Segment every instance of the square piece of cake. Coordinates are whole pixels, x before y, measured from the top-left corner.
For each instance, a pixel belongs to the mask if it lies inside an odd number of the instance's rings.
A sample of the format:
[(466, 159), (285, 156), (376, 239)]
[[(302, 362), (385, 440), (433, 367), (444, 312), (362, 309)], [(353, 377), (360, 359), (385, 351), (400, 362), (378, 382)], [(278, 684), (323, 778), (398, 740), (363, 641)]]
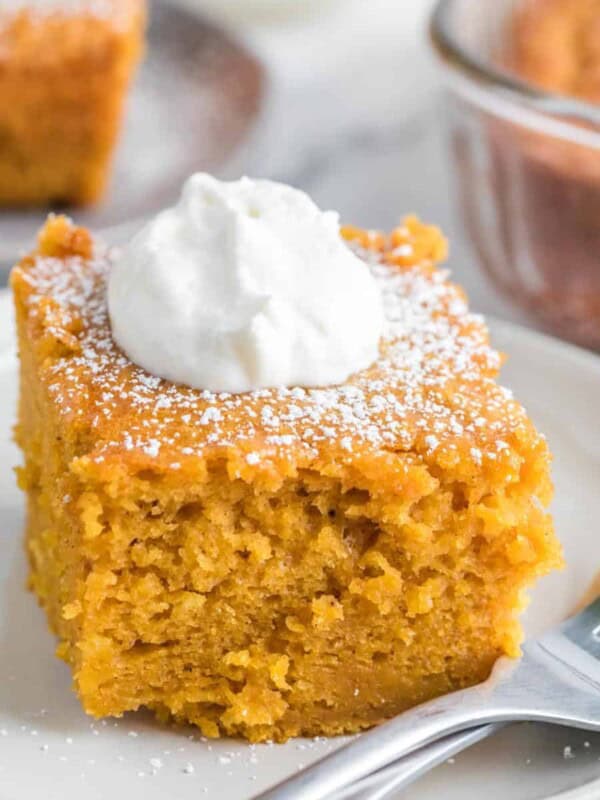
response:
[(115, 715), (144, 706), (199, 727), (208, 737), (229, 734), (258, 740), (359, 731), (437, 695), (482, 681), (500, 655), (518, 656), (525, 588), (562, 561), (546, 506), (551, 496), (548, 447), (521, 407), (495, 380), (502, 359), (490, 346), (484, 321), (468, 312), (464, 295), (435, 264), (446, 256), (442, 234), (410, 217), (389, 236), (345, 228), (347, 243), (369, 264), (382, 292), (387, 323), (378, 361), (343, 384), (319, 389), (268, 389), (235, 395), (196, 390), (162, 380), (133, 365), (113, 342), (107, 311), (106, 284), (113, 254), (64, 218), (51, 218), (40, 236), (38, 249), (12, 271), (22, 369), (17, 438), (26, 459), (19, 478), (28, 500), (27, 544), (31, 585), (60, 641), (59, 654), (72, 666), (75, 688), (86, 711), (95, 716)]
[(54, 202), (84, 204), (99, 200), (106, 185), (109, 163), (119, 130), (126, 91), (141, 53), (145, 18), (145, 0), (7, 0), (0, 9), (0, 205), (34, 205)]

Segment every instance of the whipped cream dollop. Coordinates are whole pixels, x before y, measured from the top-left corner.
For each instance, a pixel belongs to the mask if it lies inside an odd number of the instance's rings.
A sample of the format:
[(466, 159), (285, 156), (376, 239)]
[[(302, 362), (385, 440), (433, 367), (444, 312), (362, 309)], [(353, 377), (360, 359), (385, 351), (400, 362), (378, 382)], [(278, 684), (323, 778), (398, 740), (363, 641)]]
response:
[(158, 214), (132, 239), (115, 262), (109, 278), (108, 305), (114, 339), (130, 359), (154, 375), (195, 388), (234, 393), (281, 386), (323, 386), (344, 382), (351, 374), (371, 365), (377, 358), (384, 321), (380, 290), (367, 265), (350, 251), (340, 235), (338, 214), (321, 211), (305, 193), (289, 186), (265, 180), (243, 179), (225, 183), (201, 172), (187, 180), (179, 204)]

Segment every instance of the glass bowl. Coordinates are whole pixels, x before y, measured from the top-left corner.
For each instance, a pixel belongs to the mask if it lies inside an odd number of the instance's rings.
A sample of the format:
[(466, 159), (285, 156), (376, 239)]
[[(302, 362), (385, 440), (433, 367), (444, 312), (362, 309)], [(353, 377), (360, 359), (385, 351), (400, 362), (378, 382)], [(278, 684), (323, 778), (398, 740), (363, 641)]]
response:
[(518, 4), (513, 0), (439, 0), (430, 25), (431, 41), (442, 66), (447, 100), (445, 111), (456, 170), (458, 199), (466, 230), (481, 266), (500, 290), (530, 312), (548, 331), (600, 351), (600, 106), (536, 89), (503, 70), (501, 55), (509, 45), (510, 22)]

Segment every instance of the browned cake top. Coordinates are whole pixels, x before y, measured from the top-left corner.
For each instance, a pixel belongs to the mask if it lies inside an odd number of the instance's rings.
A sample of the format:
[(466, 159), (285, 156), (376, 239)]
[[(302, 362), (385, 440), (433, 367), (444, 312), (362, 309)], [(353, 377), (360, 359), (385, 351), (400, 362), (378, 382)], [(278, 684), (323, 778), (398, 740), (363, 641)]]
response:
[(593, 102), (600, 102), (600, 0), (526, 0), (519, 8), (514, 20), (511, 53), (511, 67), (528, 81), (548, 90), (589, 100)]
[(140, 6), (139, 0), (3, 0), (0, 9), (0, 15), (7, 17), (18, 13), (27, 12), (31, 17), (43, 18), (60, 15), (64, 17), (69, 16), (90, 15), (98, 18), (109, 19), (117, 18), (124, 13), (130, 13), (131, 9)]
[(77, 431), (90, 464), (125, 463), (137, 469), (152, 465), (177, 471), (187, 458), (207, 458), (232, 453), (245, 470), (285, 462), (298, 466), (362, 461), (408, 450), (445, 468), (497, 466), (523, 444), (545, 447), (521, 408), (495, 380), (501, 357), (490, 347), (483, 319), (469, 313), (463, 293), (433, 264), (445, 255), (445, 243), (438, 231), (409, 218), (389, 236), (350, 229), (343, 231), (351, 246), (367, 261), (379, 284), (384, 300), (386, 327), (377, 362), (342, 385), (313, 389), (299, 387), (263, 390), (237, 395), (200, 391), (163, 381), (131, 363), (113, 342), (107, 310), (106, 283), (114, 253), (101, 248), (84, 230), (74, 228), (63, 218), (51, 218), (41, 235), (39, 250), (16, 267), (11, 278), (18, 299), (26, 308), (28, 336), (37, 344), (40, 373), (66, 429)]
[(0, 0), (0, 63), (8, 58), (17, 62), (52, 64), (67, 57), (74, 59), (84, 53), (89, 56), (102, 45), (101, 31), (120, 34), (128, 32), (145, 14), (146, 0)]

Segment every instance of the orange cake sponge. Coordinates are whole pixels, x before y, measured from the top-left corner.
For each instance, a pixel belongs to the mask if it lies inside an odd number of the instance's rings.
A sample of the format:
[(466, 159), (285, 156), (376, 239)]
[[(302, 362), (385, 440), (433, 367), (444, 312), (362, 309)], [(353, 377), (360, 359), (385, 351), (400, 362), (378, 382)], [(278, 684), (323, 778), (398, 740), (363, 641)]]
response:
[(364, 729), (426, 699), (485, 679), (499, 655), (518, 655), (525, 587), (561, 563), (560, 549), (545, 507), (551, 496), (548, 447), (519, 404), (495, 380), (500, 363), (481, 318), (469, 314), (463, 293), (434, 265), (446, 252), (440, 233), (410, 217), (389, 236), (346, 228), (349, 245), (366, 260), (381, 288), (387, 321), (378, 361), (343, 384), (319, 389), (281, 388), (234, 395), (199, 391), (159, 379), (132, 364), (113, 342), (106, 308), (106, 282), (113, 256), (81, 229), (55, 217), (42, 232), (38, 249), (13, 270), (21, 365), (21, 395), (17, 437), (26, 459), (19, 478), (28, 500), (27, 544), (31, 585), (60, 641), (59, 654), (71, 665), (76, 690), (87, 712), (96, 716), (116, 715), (145, 706), (160, 714), (197, 725), (204, 734), (280, 740), (300, 734), (336, 734)]

